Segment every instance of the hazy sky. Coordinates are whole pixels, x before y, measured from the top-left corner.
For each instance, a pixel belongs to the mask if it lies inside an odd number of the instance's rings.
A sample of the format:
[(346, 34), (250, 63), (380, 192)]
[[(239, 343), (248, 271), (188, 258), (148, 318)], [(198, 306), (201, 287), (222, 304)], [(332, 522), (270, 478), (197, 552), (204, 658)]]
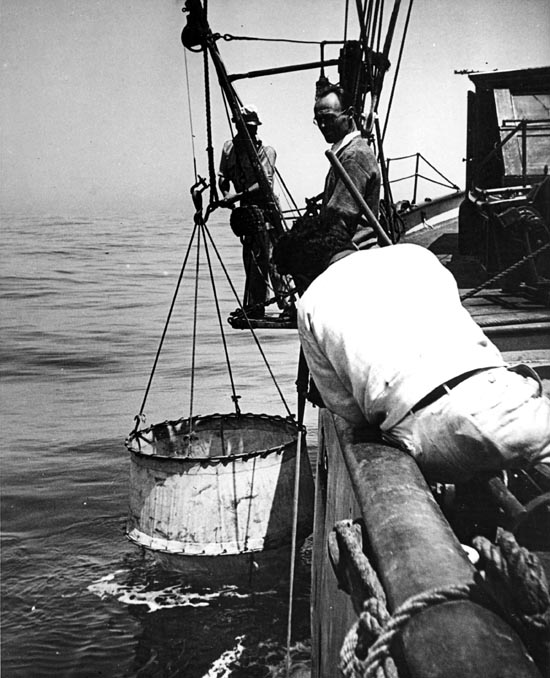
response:
[[(2, 0), (0, 22), (2, 155), (1, 159), (2, 209), (65, 214), (96, 214), (106, 210), (191, 210), (188, 193), (193, 177), (184, 52), (179, 35), (185, 23), (181, 0)], [(467, 77), (453, 74), (454, 69), (494, 70), (550, 65), (550, 2), (542, 0), (415, 0), (399, 81), (387, 135), (386, 152), (388, 158), (420, 151), (457, 184), (463, 184)], [(243, 101), (257, 104), (263, 121), (260, 137), (277, 148), (279, 168), (299, 203), (320, 191), (327, 168), (326, 146), (311, 119), (316, 70), (236, 83)], [(344, 0), (209, 0), (209, 17), (212, 30), (225, 34), (319, 40), (343, 38)], [(319, 59), (317, 46), (221, 41), (219, 45), (229, 73)], [(187, 52), (198, 170), (207, 176), (202, 55)], [(219, 92), (213, 91), (216, 164), (222, 142), (230, 135)], [(354, 0), (350, 1), (350, 13), (356, 12)], [(355, 28), (347, 37), (357, 37)], [(402, 17), (408, 3), (403, 0)]]

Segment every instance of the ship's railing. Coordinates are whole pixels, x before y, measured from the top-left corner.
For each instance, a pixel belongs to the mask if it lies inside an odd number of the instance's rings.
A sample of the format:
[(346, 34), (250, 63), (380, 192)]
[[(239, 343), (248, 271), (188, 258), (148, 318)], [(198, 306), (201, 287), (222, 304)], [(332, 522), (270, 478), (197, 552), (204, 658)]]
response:
[[(356, 566), (367, 558), (382, 585), (387, 613), (399, 616), (411, 601), (427, 598), (429, 594), (475, 590), (478, 577), (412, 457), (398, 449), (373, 441), (326, 410), (321, 410), (319, 421), (319, 452), (317, 458), (316, 507), (313, 550), (312, 586), (312, 678), (336, 674), (339, 661), (349, 654), (349, 628), (359, 637), (357, 620), (366, 610), (366, 582), (363, 571)], [(452, 599), (446, 597), (426, 607), (404, 625), (392, 646), (397, 655), (392, 654), (411, 678), (429, 675), (440, 678), (450, 675), (465, 677), (495, 675), (501, 669), (516, 677), (529, 678), (540, 675), (515, 631), (493, 610), (467, 595)], [(395, 621), (383, 625), (389, 629)]]
[[(412, 197), (410, 201), (411, 206), (416, 205), (418, 192), (419, 180), (423, 180), (429, 183), (438, 185), (458, 191), (462, 190), (449, 179), (421, 154), (418, 152), (409, 155), (386, 159), (386, 165), (388, 176), (390, 176), (390, 165), (393, 166), (396, 162), (414, 159), (414, 173), (396, 178), (390, 178), (390, 184), (395, 184), (404, 181), (413, 179), (413, 184)], [(421, 173), (421, 167), (424, 172), (421, 162), (428, 166), (436, 174), (439, 179), (427, 176)]]

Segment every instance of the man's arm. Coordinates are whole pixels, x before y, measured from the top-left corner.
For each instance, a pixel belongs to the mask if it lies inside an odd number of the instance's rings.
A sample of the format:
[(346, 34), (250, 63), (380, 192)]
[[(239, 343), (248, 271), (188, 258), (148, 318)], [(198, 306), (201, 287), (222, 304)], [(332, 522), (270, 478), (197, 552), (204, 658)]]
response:
[[(346, 172), (375, 215), (378, 216), (379, 208), (380, 182), (380, 175), (374, 154), (367, 148), (352, 151), (345, 149), (339, 159)], [(324, 197), (323, 218), (324, 222), (329, 224), (333, 227), (341, 227), (351, 238), (355, 234), (361, 217), (361, 211), (351, 194), (342, 181), (331, 170), (325, 190), (329, 193)]]
[(276, 157), (277, 157), (276, 152), (274, 148), (269, 146), (263, 147), (264, 153), (264, 157), (262, 161), (262, 166), (269, 182), (270, 186), (273, 186), (273, 179), (275, 171)]
[(299, 332), (301, 345), (312, 377), (326, 407), (351, 423), (357, 425), (365, 425), (366, 421), (364, 416), (352, 394), (343, 383), (330, 361), (326, 357), (310, 332), (299, 322)]

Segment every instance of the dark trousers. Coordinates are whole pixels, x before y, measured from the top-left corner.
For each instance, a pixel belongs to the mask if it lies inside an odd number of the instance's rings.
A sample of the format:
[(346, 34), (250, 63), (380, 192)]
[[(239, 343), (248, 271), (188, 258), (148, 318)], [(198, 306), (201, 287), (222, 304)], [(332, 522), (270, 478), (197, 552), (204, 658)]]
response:
[(246, 276), (244, 297), (243, 304), (245, 308), (255, 305), (262, 305), (257, 310), (259, 315), (264, 313), (264, 309), (263, 305), (267, 298), (267, 282), (269, 274), (269, 266), (271, 245), (266, 229), (258, 229), (256, 233), (252, 236), (246, 236), (242, 238), (243, 252), (243, 260)]

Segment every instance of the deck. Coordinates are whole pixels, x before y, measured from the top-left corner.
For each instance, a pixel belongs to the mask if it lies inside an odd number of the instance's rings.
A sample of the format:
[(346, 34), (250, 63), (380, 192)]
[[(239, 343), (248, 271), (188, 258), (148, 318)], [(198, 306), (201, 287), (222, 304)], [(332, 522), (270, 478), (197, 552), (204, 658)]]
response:
[[(519, 352), (520, 358), (528, 352), (529, 362), (550, 364), (550, 307), (517, 294), (505, 293), (498, 286), (482, 291), (464, 301), (465, 307), (491, 340), (504, 352)], [(479, 262), (474, 258), (460, 255), (458, 249), (458, 230), (457, 217), (453, 216), (435, 225), (424, 222), (423, 226), (414, 227), (405, 234), (403, 241), (418, 244), (430, 249), (455, 276), (462, 296), (466, 295), (485, 281), (487, 277)], [(234, 329), (279, 329), (292, 330), (297, 328), (294, 320), (279, 318), (280, 310), (276, 308), (273, 312), (269, 306), (263, 319), (248, 319), (243, 316), (231, 316), (228, 321)]]
[[(522, 354), (528, 352), (535, 363), (550, 363), (550, 307), (516, 293), (504, 292), (497, 286), (482, 291), (463, 301), (465, 307), (491, 340), (504, 352), (518, 352)], [(453, 217), (433, 227), (426, 226), (418, 230), (411, 231), (405, 235), (404, 241), (418, 244), (430, 249), (455, 276), (462, 296), (481, 285), (487, 277), (483, 269), (475, 258), (460, 255), (458, 248), (458, 233), (457, 218)]]

